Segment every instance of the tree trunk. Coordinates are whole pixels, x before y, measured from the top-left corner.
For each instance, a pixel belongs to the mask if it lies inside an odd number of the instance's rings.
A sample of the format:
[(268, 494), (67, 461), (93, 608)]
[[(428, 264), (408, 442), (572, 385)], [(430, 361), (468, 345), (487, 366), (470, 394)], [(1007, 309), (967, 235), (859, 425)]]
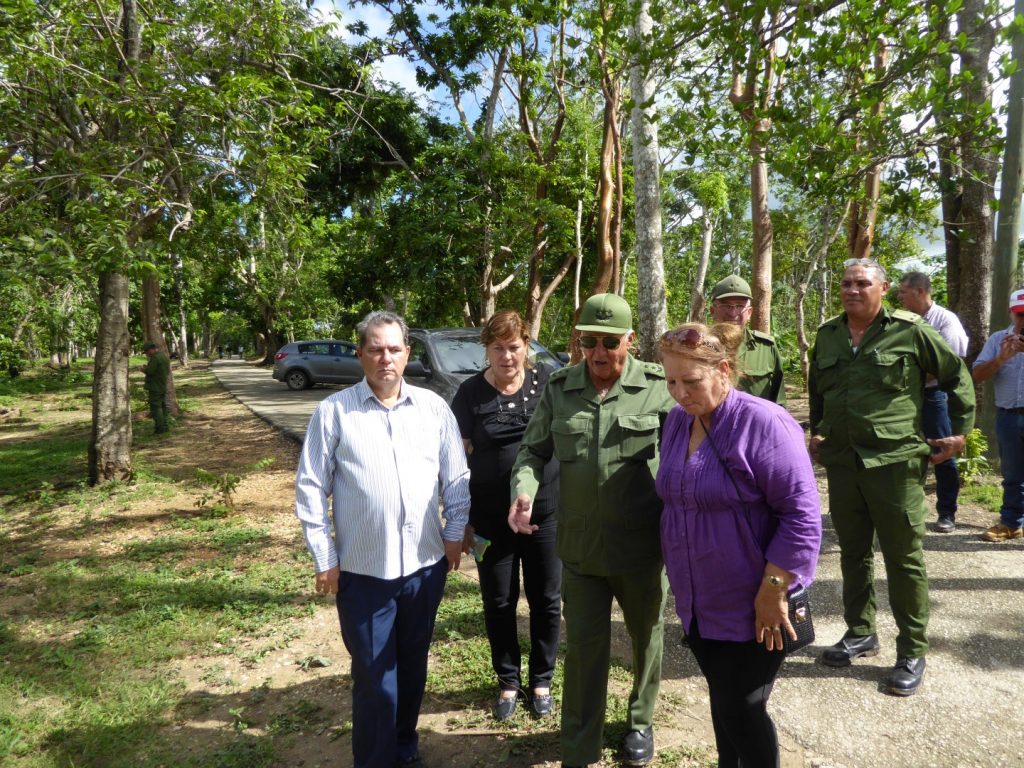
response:
[[(969, 338), (967, 359), (970, 364), (979, 353), (988, 336), (992, 281), (993, 237), (993, 191), (997, 168), (997, 162), (991, 143), (992, 117), (978, 118), (978, 126), (962, 133), (963, 191), (961, 213), (962, 232), (959, 263), (961, 300), (958, 312)], [(961, 69), (972, 74), (963, 89), (963, 95), (979, 116), (991, 109), (989, 62), (995, 39), (995, 25), (987, 16), (985, 0), (966, 0), (958, 16), (958, 27), (967, 34), (969, 43), (961, 53)]]
[(184, 268), (183, 261), (179, 253), (175, 252), (171, 256), (174, 273), (174, 281), (178, 307), (179, 343), (179, 358), (182, 368), (189, 368), (189, 338), (187, 326), (187, 317), (184, 290)]
[(714, 219), (710, 211), (705, 210), (702, 219), (703, 224), (702, 231), (702, 243), (701, 254), (696, 277), (693, 284), (689, 317), (689, 322), (703, 322), (705, 314), (705, 302), (703, 294), (713, 240), (714, 224)]
[(751, 323), (752, 329), (767, 333), (771, 333), (771, 309), (773, 242), (773, 228), (769, 208), (768, 167), (765, 148), (761, 142), (762, 131), (755, 127), (750, 138), (751, 166), (751, 195), (753, 230), (753, 244), (751, 289), (753, 297)]
[[(848, 253), (851, 258), (870, 258), (873, 245), (879, 203), (883, 165), (875, 162), (869, 169), (865, 177), (863, 199), (853, 201), (849, 215), (849, 226)], [(873, 82), (878, 82), (885, 77), (888, 63), (888, 49), (884, 39), (878, 39)], [(873, 116), (877, 118), (884, 108), (884, 102), (880, 99), (873, 104), (871, 111)], [(872, 150), (878, 148), (872, 144)]]
[[(654, 79), (640, 61), (632, 66), (631, 75), (634, 107), (632, 112), (637, 281), (638, 289), (638, 329), (640, 340), (639, 356), (646, 360), (656, 360), (659, 340), (666, 328), (667, 314), (662, 237), (662, 218), (659, 176), (660, 168), (658, 128), (654, 106)], [(653, 23), (650, 15), (649, 0), (639, 0), (633, 32), (635, 43), (639, 49), (649, 48)]]
[[(1018, 26), (1012, 40), (1012, 60), (1018, 62), (1018, 68), (1010, 77), (1007, 111), (1006, 139), (1002, 167), (993, 279), (992, 309), (990, 319), (991, 327), (998, 327), (1007, 321), (1009, 293), (1014, 286), (1020, 237), (1021, 199), (1024, 192), (1024, 66), (1020, 66), (1024, 61), (1024, 31)], [(1015, 0), (1015, 14), (1018, 18), (1024, 16), (1024, 0)]]
[(617, 131), (617, 89), (613, 86), (611, 73), (606, 72), (603, 78), (602, 87), (604, 102), (602, 140), (597, 197), (597, 222), (596, 239), (597, 265), (594, 279), (588, 295), (610, 292), (614, 285), (614, 279), (618, 272), (618, 266), (615, 262), (615, 250), (613, 244), (613, 221), (616, 205), (614, 169), (615, 165), (615, 135)]
[[(142, 310), (143, 332), (145, 341), (155, 343), (160, 351), (169, 356), (170, 352), (166, 343), (162, 327), (160, 292), (160, 284), (156, 275), (148, 274), (142, 279)], [(167, 378), (166, 403), (168, 413), (177, 416), (180, 412), (176, 396), (173, 372)]]
[[(961, 198), (961, 190), (957, 169), (960, 163), (957, 139), (948, 128), (942, 131), (936, 148), (938, 157), (938, 187), (940, 196), (946, 263), (947, 306), (957, 314), (960, 310), (960, 233), (959, 229)], [(950, 46), (950, 22), (943, 6), (937, 3), (930, 3), (930, 15), (939, 22), (933, 29), (938, 44)], [(952, 60), (950, 56), (934, 69), (933, 86), (936, 94), (948, 94), (952, 78)], [(951, 120), (945, 97), (935, 107), (935, 118), (938, 125), (949, 126)]]
[(92, 393), (92, 432), (89, 447), (89, 481), (91, 485), (112, 481), (129, 481), (132, 476), (131, 450), (132, 436), (128, 365), (130, 350), (128, 331), (128, 308), (129, 282), (126, 275), (115, 272), (105, 272), (99, 276), (99, 309), (100, 318), (94, 362), (94, 375)]

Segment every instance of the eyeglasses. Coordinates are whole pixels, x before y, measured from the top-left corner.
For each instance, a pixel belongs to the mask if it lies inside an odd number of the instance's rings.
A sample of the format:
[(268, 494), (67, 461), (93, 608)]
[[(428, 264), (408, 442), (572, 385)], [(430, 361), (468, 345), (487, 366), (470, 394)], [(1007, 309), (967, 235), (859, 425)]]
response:
[(602, 346), (608, 350), (614, 350), (618, 348), (622, 341), (622, 337), (612, 336), (605, 336), (601, 337), (589, 336), (579, 336), (579, 342), (580, 346), (586, 349), (593, 349), (598, 345), (599, 339)]
[(702, 345), (719, 352), (722, 350), (719, 342), (712, 338), (704, 337), (696, 328), (687, 328), (685, 329), (667, 331), (662, 335), (661, 340), (662, 344), (666, 345), (675, 343), (693, 349)]
[(714, 300), (714, 306), (731, 313), (735, 313), (744, 311), (750, 306), (749, 302), (745, 301), (742, 303), (729, 303), (722, 300)]

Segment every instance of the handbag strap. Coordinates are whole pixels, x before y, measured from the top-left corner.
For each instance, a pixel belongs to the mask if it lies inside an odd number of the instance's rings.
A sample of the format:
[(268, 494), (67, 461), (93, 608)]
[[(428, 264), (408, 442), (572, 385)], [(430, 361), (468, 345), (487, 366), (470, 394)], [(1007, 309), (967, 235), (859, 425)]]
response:
[(705, 437), (715, 456), (718, 461), (722, 466), (730, 480), (737, 494), (738, 499), (743, 509), (746, 521), (752, 537), (755, 542), (757, 541), (751, 521), (750, 512), (741, 492), (731, 469), (722, 457), (714, 441), (711, 436), (709, 425), (705, 424), (703, 418), (698, 416), (697, 419), (705, 433)]

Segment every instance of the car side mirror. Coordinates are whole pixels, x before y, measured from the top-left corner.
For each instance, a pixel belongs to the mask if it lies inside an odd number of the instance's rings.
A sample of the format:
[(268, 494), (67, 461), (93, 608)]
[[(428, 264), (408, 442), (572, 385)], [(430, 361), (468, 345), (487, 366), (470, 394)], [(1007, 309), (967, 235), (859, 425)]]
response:
[(408, 363), (403, 374), (408, 377), (413, 377), (424, 378), (428, 377), (431, 373), (430, 369), (425, 366), (421, 361), (413, 361)]
[(568, 364), (570, 361), (570, 356), (568, 352), (562, 351), (555, 353), (556, 358), (564, 364)]

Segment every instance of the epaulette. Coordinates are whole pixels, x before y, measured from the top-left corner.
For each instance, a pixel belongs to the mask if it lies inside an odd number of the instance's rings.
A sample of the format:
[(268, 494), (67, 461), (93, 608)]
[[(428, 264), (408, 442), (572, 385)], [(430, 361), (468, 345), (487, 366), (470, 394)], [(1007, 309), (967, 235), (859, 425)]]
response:
[(923, 318), (918, 314), (902, 309), (895, 309), (890, 313), (892, 318), (915, 324), (923, 322)]
[(549, 377), (549, 381), (556, 381), (564, 378), (567, 376), (574, 366), (570, 365), (565, 365), (564, 367), (557, 369), (550, 373)]
[(637, 361), (645, 374), (653, 376), (660, 379), (664, 379), (665, 376), (663, 366), (659, 363), (644, 361)]
[(753, 336), (759, 340), (773, 345), (775, 344), (775, 340), (773, 336), (769, 334), (756, 330), (752, 330), (751, 332)]

